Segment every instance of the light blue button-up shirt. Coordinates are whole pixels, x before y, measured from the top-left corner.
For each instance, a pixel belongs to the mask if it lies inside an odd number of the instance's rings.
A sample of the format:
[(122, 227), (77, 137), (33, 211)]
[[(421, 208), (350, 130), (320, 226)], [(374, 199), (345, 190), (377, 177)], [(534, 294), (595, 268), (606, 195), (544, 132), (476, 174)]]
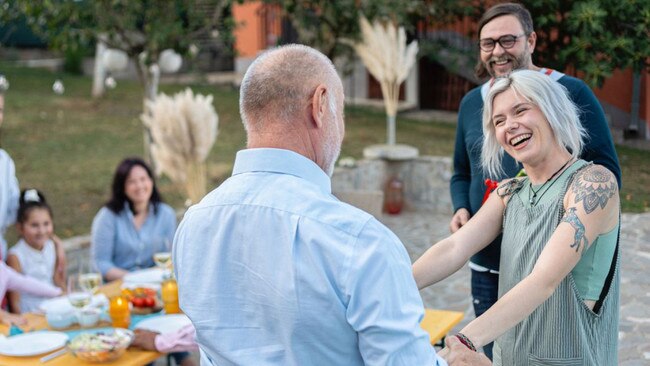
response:
[(16, 221), (16, 216), (19, 204), (19, 200), (20, 192), (15, 173), (15, 166), (13, 160), (4, 150), (0, 149), (0, 255), (3, 262), (7, 257), (7, 244), (4, 235), (6, 229)]
[(134, 226), (133, 215), (126, 202), (123, 210), (116, 214), (107, 207), (102, 207), (93, 220), (91, 232), (91, 250), (96, 266), (103, 276), (112, 268), (119, 268), (131, 271), (154, 266), (153, 254), (162, 251), (168, 251), (167, 243), (172, 243), (176, 227), (176, 218), (174, 210), (169, 206), (161, 202), (154, 214), (154, 205), (150, 205), (147, 218), (139, 229)]
[(238, 152), (232, 176), (187, 212), (177, 231), (173, 253), (181, 307), (195, 325), (203, 365), (383, 365), (446, 365), (443, 359), (438, 359), (419, 323), (423, 316), (423, 305), (412, 276), (411, 263), (403, 245), (394, 234), (370, 215), (338, 200), (331, 193), (329, 177), (312, 161), (291, 151), (275, 149), (251, 149)]

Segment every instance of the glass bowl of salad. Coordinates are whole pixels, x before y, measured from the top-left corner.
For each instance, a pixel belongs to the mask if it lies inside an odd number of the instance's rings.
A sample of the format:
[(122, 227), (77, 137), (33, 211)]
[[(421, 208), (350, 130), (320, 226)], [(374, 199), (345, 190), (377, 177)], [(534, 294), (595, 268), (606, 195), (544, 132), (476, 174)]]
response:
[(114, 361), (126, 352), (126, 350), (134, 338), (133, 332), (129, 330), (120, 328), (116, 328), (112, 331), (92, 333), (83, 333), (72, 339), (68, 347), (71, 353), (76, 357), (87, 362), (97, 363)]

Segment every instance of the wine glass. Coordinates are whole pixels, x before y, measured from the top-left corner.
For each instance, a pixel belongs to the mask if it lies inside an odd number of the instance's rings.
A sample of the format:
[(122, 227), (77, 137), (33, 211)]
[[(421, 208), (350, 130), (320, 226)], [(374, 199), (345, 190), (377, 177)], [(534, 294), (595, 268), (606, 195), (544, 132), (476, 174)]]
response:
[(168, 275), (172, 267), (171, 245), (170, 241), (166, 239), (162, 239), (161, 244), (156, 246), (157, 252), (154, 252), (153, 257), (154, 262), (158, 268), (162, 269), (164, 275)]
[(80, 286), (93, 295), (97, 294), (102, 283), (102, 277), (100, 273), (90, 264), (90, 261), (82, 263), (80, 267), (79, 276)]
[(69, 276), (67, 286), (67, 295), (68, 299), (72, 306), (77, 309), (77, 316), (79, 316), (79, 311), (91, 303), (92, 293), (84, 286), (82, 286), (81, 274), (73, 274)]

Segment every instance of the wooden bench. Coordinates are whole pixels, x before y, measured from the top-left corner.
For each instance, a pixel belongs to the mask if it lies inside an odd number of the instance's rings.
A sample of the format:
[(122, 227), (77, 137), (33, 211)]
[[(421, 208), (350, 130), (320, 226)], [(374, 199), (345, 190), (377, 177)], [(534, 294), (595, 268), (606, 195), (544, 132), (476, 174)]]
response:
[(425, 316), (419, 325), (429, 334), (431, 345), (437, 345), (444, 346), (444, 339), (448, 332), (463, 319), (464, 315), (462, 312), (454, 311), (431, 309), (425, 309)]

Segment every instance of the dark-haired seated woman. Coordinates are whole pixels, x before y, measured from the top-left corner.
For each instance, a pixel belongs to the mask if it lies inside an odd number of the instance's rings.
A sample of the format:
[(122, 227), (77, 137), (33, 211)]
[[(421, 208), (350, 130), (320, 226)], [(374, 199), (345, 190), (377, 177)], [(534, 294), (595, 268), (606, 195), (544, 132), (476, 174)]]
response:
[[(111, 199), (100, 210), (94, 218), (91, 231), (92, 241), (92, 253), (96, 266), (106, 281), (112, 281), (121, 278), (129, 272), (154, 266), (153, 253), (170, 251), (177, 222), (174, 210), (168, 205), (164, 203), (157, 189), (152, 171), (141, 158), (126, 158), (118, 165), (113, 178)], [(187, 366), (195, 364), (188, 352), (171, 353), (178, 365)]]
[(127, 158), (120, 163), (115, 172), (112, 185), (112, 194), (110, 199), (94, 218), (92, 226), (92, 253), (96, 266), (106, 280), (110, 281), (122, 278), (127, 272), (154, 266), (153, 253), (170, 251), (169, 246), (173, 239), (177, 221), (174, 210), (168, 205), (164, 203), (156, 187), (154, 177), (151, 170), (144, 161), (138, 158)]

